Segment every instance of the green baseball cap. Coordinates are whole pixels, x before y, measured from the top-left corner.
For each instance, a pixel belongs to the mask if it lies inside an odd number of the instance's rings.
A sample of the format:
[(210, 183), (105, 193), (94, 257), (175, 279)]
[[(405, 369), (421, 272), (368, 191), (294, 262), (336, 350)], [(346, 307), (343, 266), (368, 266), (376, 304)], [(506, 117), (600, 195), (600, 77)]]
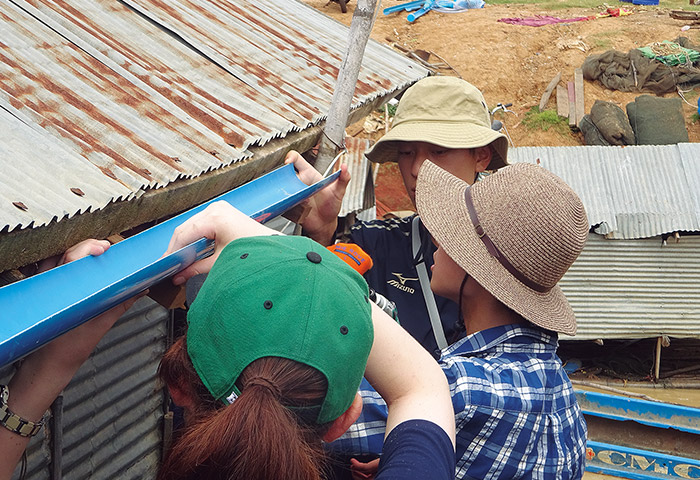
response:
[(391, 129), (365, 154), (370, 161), (377, 163), (396, 161), (399, 142), (410, 141), (420, 141), (430, 143), (451, 149), (468, 149), (491, 145), (493, 153), (491, 162), (486, 169), (495, 170), (507, 164), (508, 143), (505, 135), (492, 129), (490, 114), (482, 93), (471, 84), (457, 77), (441, 76), (435, 76), (422, 79), (406, 90), (398, 104)]
[(363, 277), (326, 248), (304, 236), (275, 236), (242, 238), (232, 242), (223, 249), (188, 312), (187, 350), (195, 370), (214, 398), (230, 403), (241, 393), (236, 385), (239, 375), (251, 362), (264, 357), (282, 357), (313, 367), (326, 376), (328, 388), (315, 421), (320, 424), (333, 421), (346, 411), (352, 403), (362, 379), (373, 340), (373, 330), (367, 284)]

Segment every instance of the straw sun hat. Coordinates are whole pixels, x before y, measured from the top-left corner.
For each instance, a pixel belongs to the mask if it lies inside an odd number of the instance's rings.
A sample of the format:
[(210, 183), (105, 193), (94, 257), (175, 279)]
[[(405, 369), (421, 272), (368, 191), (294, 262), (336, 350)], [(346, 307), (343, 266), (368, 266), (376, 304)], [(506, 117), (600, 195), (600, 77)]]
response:
[(426, 160), (419, 172), (416, 190), (416, 205), (422, 220), (435, 240), (454, 261), (497, 299), (532, 323), (546, 329), (571, 335), (576, 333), (576, 323), (573, 311), (557, 283), (582, 251), (589, 228), (584, 206), (574, 191), (562, 180), (542, 167), (531, 164), (521, 163), (506, 167), (471, 186)]
[(488, 169), (494, 170), (507, 165), (507, 156), (508, 142), (504, 135), (492, 129), (489, 110), (480, 91), (468, 82), (455, 77), (436, 76), (422, 79), (407, 90), (400, 101), (395, 114), (391, 130), (378, 141), (366, 155), (372, 162), (381, 163), (397, 160), (397, 149), (399, 141), (422, 141), (452, 149), (475, 148), (491, 144), (493, 153)]

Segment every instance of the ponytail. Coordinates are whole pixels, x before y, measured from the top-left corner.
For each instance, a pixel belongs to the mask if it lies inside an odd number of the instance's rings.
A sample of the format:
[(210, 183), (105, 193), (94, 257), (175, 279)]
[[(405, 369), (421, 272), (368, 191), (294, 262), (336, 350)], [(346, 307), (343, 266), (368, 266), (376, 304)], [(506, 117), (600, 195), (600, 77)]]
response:
[(179, 339), (161, 361), (160, 374), (166, 384), (178, 386), (193, 394), (195, 406), (184, 430), (168, 454), (158, 475), (158, 480), (223, 479), (237, 479), (264, 480), (282, 478), (293, 480), (320, 480), (325, 458), (320, 439), (326, 427), (306, 420), (306, 416), (293, 413), (309, 411), (306, 407), (319, 404), (327, 389), (325, 377), (315, 369), (290, 360), (276, 357), (267, 357), (256, 360), (243, 371), (237, 382), (241, 394), (230, 406), (214, 400), (195, 372), (187, 354), (184, 339)]

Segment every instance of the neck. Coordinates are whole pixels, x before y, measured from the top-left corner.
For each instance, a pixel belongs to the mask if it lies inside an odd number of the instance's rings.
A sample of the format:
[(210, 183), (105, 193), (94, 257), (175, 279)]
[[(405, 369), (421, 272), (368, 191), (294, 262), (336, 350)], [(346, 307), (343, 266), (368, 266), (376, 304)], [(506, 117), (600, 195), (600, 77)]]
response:
[(478, 298), (463, 298), (462, 305), (462, 313), (467, 335), (491, 328), (505, 325), (526, 323), (526, 320), (516, 312), (507, 307), (485, 290), (483, 290)]

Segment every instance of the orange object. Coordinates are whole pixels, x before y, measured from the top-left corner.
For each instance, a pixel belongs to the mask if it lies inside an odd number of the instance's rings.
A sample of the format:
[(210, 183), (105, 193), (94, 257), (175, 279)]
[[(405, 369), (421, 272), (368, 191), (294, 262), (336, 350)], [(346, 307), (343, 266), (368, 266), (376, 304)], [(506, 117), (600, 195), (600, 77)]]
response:
[(342, 260), (362, 275), (370, 269), (373, 265), (372, 259), (362, 248), (355, 244), (347, 243), (337, 243), (327, 248), (338, 256)]

